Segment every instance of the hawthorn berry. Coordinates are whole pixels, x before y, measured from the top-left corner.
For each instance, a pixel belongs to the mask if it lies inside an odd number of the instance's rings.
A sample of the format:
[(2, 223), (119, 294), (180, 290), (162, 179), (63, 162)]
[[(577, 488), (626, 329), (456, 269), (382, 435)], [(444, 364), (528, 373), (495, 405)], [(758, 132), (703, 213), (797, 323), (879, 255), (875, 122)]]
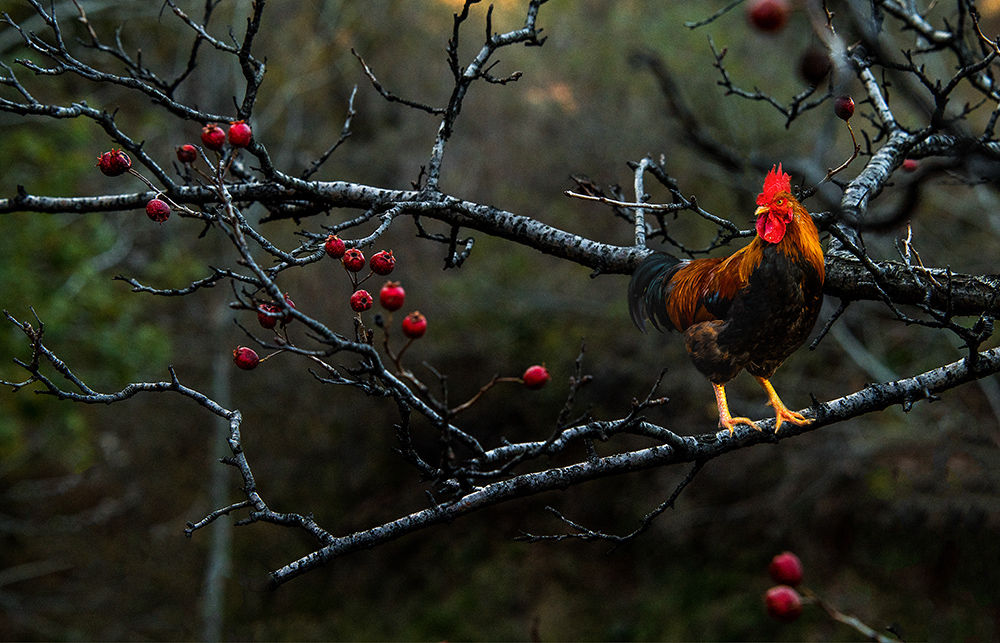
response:
[(346, 246), (343, 240), (338, 235), (329, 235), (324, 244), (324, 250), (331, 258), (338, 259), (343, 257), (346, 251)]
[(522, 376), (522, 380), (526, 388), (534, 390), (542, 388), (546, 384), (549, 379), (549, 373), (544, 365), (533, 365), (526, 370)]
[(791, 586), (796, 586), (801, 583), (803, 576), (803, 567), (799, 558), (793, 552), (785, 551), (773, 557), (768, 568), (769, 573), (773, 580), (778, 583)]
[(851, 96), (843, 95), (837, 97), (834, 101), (834, 111), (836, 116), (846, 122), (854, 115), (855, 104)]
[(356, 248), (352, 248), (345, 251), (345, 252), (341, 259), (345, 269), (351, 272), (358, 272), (364, 268), (365, 264), (365, 258), (361, 250)]
[(245, 370), (252, 370), (259, 364), (260, 359), (255, 351), (249, 347), (239, 346), (233, 352), (233, 357), (235, 365), (239, 368)]
[(283, 297), (285, 304), (287, 308), (282, 319), (282, 323), (288, 325), (293, 319), (290, 309), (296, 308), (296, 307), (293, 301), (290, 297), (288, 293), (285, 293)]
[(257, 311), (257, 316), (259, 324), (264, 328), (269, 329), (274, 329), (280, 319), (282, 319), (280, 308), (274, 304), (270, 303), (263, 303), (258, 306)]
[(425, 334), (427, 326), (427, 321), (424, 315), (417, 311), (408, 314), (402, 321), (402, 333), (409, 338), (414, 339), (420, 338)]
[(915, 172), (918, 168), (919, 164), (917, 160), (908, 158), (903, 161), (902, 165), (902, 169), (907, 172)]
[(373, 273), (380, 275), (387, 275), (391, 273), (395, 265), (395, 259), (391, 250), (387, 251), (383, 250), (373, 255), (370, 260), (369, 264)]
[(771, 588), (765, 593), (765, 604), (767, 612), (771, 617), (783, 622), (791, 622), (795, 620), (801, 615), (802, 609), (801, 597), (795, 589), (786, 585), (779, 585)]
[(373, 299), (369, 292), (363, 289), (360, 289), (353, 293), (350, 299), (350, 307), (356, 312), (362, 312), (371, 308), (373, 304)]
[(747, 16), (749, 21), (757, 30), (767, 33), (774, 33), (781, 30), (787, 22), (790, 9), (788, 0), (753, 0), (747, 7)]
[(226, 138), (226, 133), (217, 123), (209, 123), (204, 126), (201, 133), (201, 140), (206, 147), (213, 150), (218, 151), (223, 148)]
[(405, 299), (405, 291), (401, 286), (399, 282), (388, 281), (382, 287), (379, 293), (380, 302), (383, 308), (390, 311), (394, 311), (399, 309), (403, 306)]
[(170, 207), (165, 201), (155, 198), (146, 203), (145, 209), (148, 217), (155, 222), (160, 223), (166, 221), (170, 213)]
[(130, 169), (132, 163), (130, 157), (123, 151), (119, 149), (113, 149), (103, 153), (98, 159), (96, 166), (107, 176), (118, 176), (126, 172)]
[(179, 161), (186, 164), (193, 163), (197, 158), (197, 150), (193, 144), (184, 144), (176, 148), (176, 154)]
[(239, 120), (231, 123), (228, 130), (228, 142), (234, 147), (246, 147), (250, 143), (252, 136), (252, 131), (250, 127), (245, 121)]
[(825, 50), (816, 46), (810, 46), (802, 55), (799, 62), (799, 74), (809, 85), (815, 87), (819, 85), (830, 72), (831, 66), (829, 57)]

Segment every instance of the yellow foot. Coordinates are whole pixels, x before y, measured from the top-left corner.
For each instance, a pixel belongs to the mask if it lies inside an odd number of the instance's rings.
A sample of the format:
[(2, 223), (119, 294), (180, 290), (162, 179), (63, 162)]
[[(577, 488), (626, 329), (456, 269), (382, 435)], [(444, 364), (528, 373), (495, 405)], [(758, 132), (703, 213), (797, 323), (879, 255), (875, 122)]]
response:
[(788, 409), (779, 401), (780, 406), (776, 410), (775, 421), (775, 433), (777, 433), (783, 422), (787, 421), (792, 424), (799, 425), (807, 425), (813, 422), (814, 418), (807, 418), (800, 413)]
[(783, 403), (771, 384), (766, 378), (760, 377), (755, 377), (767, 394), (769, 399), (768, 403), (775, 411), (775, 433), (777, 433), (783, 422), (787, 421), (792, 424), (799, 425), (806, 425), (811, 423), (815, 420), (806, 417), (799, 413), (789, 410)]
[(745, 424), (750, 426), (759, 431), (762, 430), (753, 421), (745, 417), (739, 417), (733, 418), (730, 414), (723, 384), (713, 383), (719, 415), (719, 426), (728, 429), (732, 435), (736, 426), (740, 424)]
[(719, 425), (722, 428), (727, 428), (730, 432), (731, 436), (734, 433), (735, 427), (741, 424), (745, 424), (759, 431), (761, 431), (760, 427), (752, 420), (746, 417), (735, 417), (735, 418), (728, 416), (724, 417), (720, 416)]

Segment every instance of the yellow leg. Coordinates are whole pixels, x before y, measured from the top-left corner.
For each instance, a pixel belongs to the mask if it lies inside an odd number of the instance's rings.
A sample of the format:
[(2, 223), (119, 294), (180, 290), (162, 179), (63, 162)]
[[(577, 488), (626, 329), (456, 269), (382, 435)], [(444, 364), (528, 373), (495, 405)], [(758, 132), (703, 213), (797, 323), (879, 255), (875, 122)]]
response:
[(789, 410), (783, 403), (768, 379), (760, 377), (755, 377), (769, 397), (769, 403), (775, 411), (776, 422), (775, 425), (775, 433), (777, 433), (784, 421), (799, 425), (807, 425), (815, 420), (808, 418), (799, 413)]
[(740, 424), (745, 424), (750, 426), (759, 431), (761, 430), (753, 421), (746, 417), (731, 417), (723, 385), (713, 383), (719, 414), (719, 426), (728, 429), (732, 435), (736, 426)]

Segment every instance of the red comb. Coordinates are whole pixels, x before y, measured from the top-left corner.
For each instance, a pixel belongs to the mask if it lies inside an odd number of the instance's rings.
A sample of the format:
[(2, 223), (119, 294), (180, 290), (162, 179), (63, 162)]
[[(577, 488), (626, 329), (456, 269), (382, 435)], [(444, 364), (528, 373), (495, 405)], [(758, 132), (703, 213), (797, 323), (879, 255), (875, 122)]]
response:
[(757, 196), (757, 205), (762, 206), (770, 203), (775, 195), (780, 192), (791, 192), (790, 175), (783, 172), (780, 162), (776, 167), (772, 166), (772, 168), (766, 176), (763, 185), (763, 191)]

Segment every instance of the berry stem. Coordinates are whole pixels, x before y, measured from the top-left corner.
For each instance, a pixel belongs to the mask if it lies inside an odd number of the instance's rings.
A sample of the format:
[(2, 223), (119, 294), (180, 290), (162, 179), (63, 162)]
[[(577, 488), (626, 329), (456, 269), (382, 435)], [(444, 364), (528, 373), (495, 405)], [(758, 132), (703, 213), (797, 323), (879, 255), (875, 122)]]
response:
[(395, 357), (393, 360), (397, 368), (398, 369), (403, 370), (400, 363), (404, 353), (416, 339), (410, 337), (407, 342)]
[(366, 281), (370, 278), (375, 274), (371, 269), (365, 277), (358, 280), (356, 278), (357, 273), (352, 273), (352, 277), (356, 280), (354, 285), (355, 289)]
[(134, 168), (130, 167), (128, 172), (145, 184), (148, 188), (156, 193), (155, 198), (161, 198), (169, 204), (173, 209), (190, 215), (199, 218), (205, 218), (202, 214), (194, 211), (182, 204), (177, 203), (155, 185), (148, 179)]
[(803, 585), (799, 590), (808, 601), (817, 605), (826, 612), (831, 619), (846, 625), (852, 628), (870, 640), (879, 643), (898, 643), (901, 639), (894, 637), (890, 637), (885, 635), (874, 629), (853, 615), (845, 614), (829, 604), (816, 594)]
[(478, 401), (485, 393), (499, 383), (507, 382), (514, 383), (523, 383), (522, 379), (518, 377), (501, 377), (495, 374), (492, 379), (481, 387), (478, 392), (465, 402), (449, 410), (449, 415), (453, 416), (468, 408)]
[(286, 349), (281, 348), (261, 358), (260, 359), (258, 363), (259, 364), (282, 352)]
[(853, 153), (850, 158), (835, 169), (829, 170), (824, 180), (828, 180), (838, 173), (843, 170), (852, 162), (856, 159), (860, 151), (860, 146), (857, 142), (853, 129), (849, 121), (845, 121), (852, 139), (853, 149)]
[(860, 146), (857, 142), (853, 129), (849, 121), (845, 121), (852, 139), (853, 153), (848, 159), (835, 169), (829, 169), (826, 175), (812, 190), (813, 193), (819, 186), (828, 181), (835, 175), (847, 168), (858, 156), (860, 152)]
[(383, 338), (382, 342), (384, 351), (396, 366), (399, 367), (398, 358), (392, 351), (389, 344), (390, 331), (392, 320), (392, 312), (390, 311), (387, 315), (383, 324)]

